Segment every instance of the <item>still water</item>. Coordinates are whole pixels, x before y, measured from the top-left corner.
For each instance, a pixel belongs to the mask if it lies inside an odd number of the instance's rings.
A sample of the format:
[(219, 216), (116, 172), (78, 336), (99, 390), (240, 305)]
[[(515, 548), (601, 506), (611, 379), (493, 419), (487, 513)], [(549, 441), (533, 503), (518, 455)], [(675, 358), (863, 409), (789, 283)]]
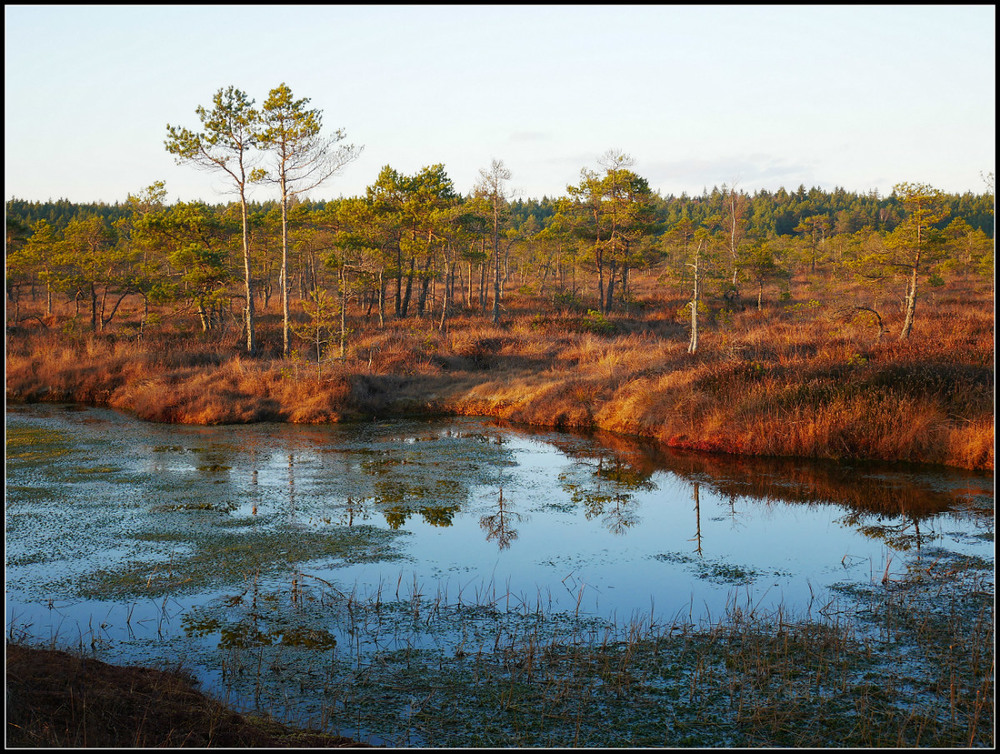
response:
[[(954, 552), (993, 560), (993, 476), (913, 467), (711, 457), (663, 452), (624, 438), (526, 430), (477, 419), (394, 421), (316, 427), (270, 424), (206, 427), (149, 424), (103, 409), (48, 405), (7, 407), (6, 614), (8, 636), (85, 649), (111, 661), (166, 662), (234, 642), (226, 610), (257, 594), (296, 610), (303, 595), (324, 592), (350, 604), (385, 600), (588, 617), (597, 620), (703, 621), (721, 617), (731, 605), (820, 617), (834, 612), (838, 586), (876, 583), (900, 574), (916, 558)], [(317, 612), (310, 635), (345, 640), (342, 627)], [(268, 633), (255, 625), (256, 637), (293, 644), (290, 627)], [(218, 675), (206, 662), (194, 672), (211, 685)], [(407, 646), (442, 638), (422, 639), (414, 628), (406, 634)]]

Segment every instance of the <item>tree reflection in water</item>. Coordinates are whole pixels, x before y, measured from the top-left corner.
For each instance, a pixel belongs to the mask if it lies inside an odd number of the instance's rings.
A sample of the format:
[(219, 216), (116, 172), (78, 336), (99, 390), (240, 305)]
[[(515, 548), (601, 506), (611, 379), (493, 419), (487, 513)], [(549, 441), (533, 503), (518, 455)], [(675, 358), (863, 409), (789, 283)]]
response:
[(503, 489), (501, 485), (495, 511), (489, 515), (485, 515), (480, 518), (480, 527), (487, 533), (486, 541), (497, 541), (498, 549), (504, 550), (509, 548), (512, 542), (518, 538), (518, 532), (513, 526), (522, 520), (522, 515), (515, 511), (510, 503), (504, 501)]
[[(596, 465), (592, 464), (593, 454), (577, 457), (576, 467), (570, 472), (561, 474), (559, 478), (564, 490), (569, 493), (572, 504), (581, 506), (587, 520), (598, 519), (613, 535), (621, 535), (640, 522), (636, 512), (638, 503), (635, 499), (636, 491), (656, 489), (650, 478), (654, 469), (647, 469), (631, 464), (616, 454), (598, 452)], [(578, 472), (591, 468), (588, 476), (581, 476)]]
[(908, 551), (915, 547), (918, 554), (922, 545), (939, 537), (938, 532), (921, 532), (920, 527), (921, 516), (913, 514), (899, 520), (884, 521), (882, 515), (869, 513), (862, 510), (853, 510), (838, 521), (855, 528), (862, 534), (870, 538), (883, 541), (892, 548), (898, 551)]
[(574, 460), (574, 468), (559, 475), (560, 485), (569, 495), (573, 505), (582, 507), (587, 518), (601, 517), (612, 532), (621, 533), (638, 522), (634, 514), (633, 492), (657, 488), (652, 476), (663, 470), (694, 485), (695, 551), (702, 554), (700, 501), (706, 492), (729, 501), (729, 514), (735, 527), (742, 513), (736, 506), (738, 500), (750, 506), (781, 504), (845, 506), (849, 512), (837, 521), (871, 539), (880, 540), (898, 550), (917, 549), (939, 536), (924, 522), (950, 509), (972, 512), (987, 535), (993, 535), (994, 521), (991, 485), (984, 488), (980, 474), (949, 469), (946, 482), (935, 468), (875, 462), (846, 462), (768, 457), (751, 457), (681, 451), (634, 438), (599, 432), (592, 435), (602, 446), (580, 443), (575, 437), (521, 427), (520, 432), (539, 436)]
[(343, 522), (349, 527), (353, 526), (355, 513), (363, 513), (364, 509), (362, 503), (364, 501), (355, 501), (349, 494), (343, 511), (344, 517)]
[(700, 486), (699, 482), (693, 482), (693, 495), (695, 516), (696, 530), (695, 536), (691, 541), (696, 541), (696, 546), (695, 551), (702, 556), (702, 540), (701, 529), (700, 506)]

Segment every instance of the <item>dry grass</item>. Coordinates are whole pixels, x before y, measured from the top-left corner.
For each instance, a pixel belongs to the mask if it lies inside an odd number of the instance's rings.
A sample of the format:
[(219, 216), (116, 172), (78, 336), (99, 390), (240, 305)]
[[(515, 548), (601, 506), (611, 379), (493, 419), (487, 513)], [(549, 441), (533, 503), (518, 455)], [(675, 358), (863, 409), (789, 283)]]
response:
[(673, 447), (739, 454), (921, 462), (973, 469), (993, 469), (994, 363), (992, 292), (980, 281), (958, 281), (922, 300), (914, 333), (904, 344), (897, 341), (898, 315), (882, 311), (888, 333), (879, 339), (871, 321), (841, 312), (844, 302), (860, 295), (850, 286), (826, 285), (823, 302), (715, 314), (706, 322), (699, 354), (687, 355), (687, 330), (670, 315), (681, 306), (650, 287), (642, 314), (609, 317), (598, 329), (587, 316), (547, 308), (535, 298), (510, 301), (507, 319), (497, 325), (471, 313), (454, 316), (443, 334), (430, 318), (387, 322), (385, 328), (355, 313), (346, 360), (319, 364), (304, 356), (281, 360), (275, 353), (280, 337), (274, 316), (261, 317), (262, 355), (242, 356), (236, 332), (212, 341), (201, 335), (149, 330), (141, 340), (123, 335), (71, 335), (40, 327), (7, 329), (7, 397), (19, 401), (72, 401), (117, 407), (149, 420), (205, 424), (274, 421), (316, 423), (406, 411), (490, 415), (529, 424), (580, 429), (602, 429), (654, 438)]

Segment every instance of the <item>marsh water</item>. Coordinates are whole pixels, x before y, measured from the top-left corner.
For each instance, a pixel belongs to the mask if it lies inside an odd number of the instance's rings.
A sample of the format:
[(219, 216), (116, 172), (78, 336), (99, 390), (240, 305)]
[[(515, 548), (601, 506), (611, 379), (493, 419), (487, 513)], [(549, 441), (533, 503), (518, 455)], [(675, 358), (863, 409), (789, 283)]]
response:
[(992, 560), (994, 544), (993, 480), (991, 475), (894, 465), (822, 463), (670, 453), (621, 437), (527, 430), (478, 419), (404, 420), (325, 426), (267, 424), (207, 427), (147, 424), (113, 411), (71, 406), (8, 406), (6, 418), (6, 618), (8, 637), (84, 650), (108, 661), (172, 665), (181, 662), (209, 688), (238, 706), (261, 704), (261, 686), (233, 683), (233, 654), (261, 648), (283, 652), (289, 668), (306, 658), (278, 695), (287, 709), (318, 709), (322, 688), (303, 681), (327, 655), (361, 666), (363, 656), (427, 646), (444, 652), (497, 647), (496, 633), (541, 617), (565, 632), (582, 626), (712, 621), (734, 608), (836, 619), (838, 596), (845, 588), (890, 580), (922, 557), (954, 552)]

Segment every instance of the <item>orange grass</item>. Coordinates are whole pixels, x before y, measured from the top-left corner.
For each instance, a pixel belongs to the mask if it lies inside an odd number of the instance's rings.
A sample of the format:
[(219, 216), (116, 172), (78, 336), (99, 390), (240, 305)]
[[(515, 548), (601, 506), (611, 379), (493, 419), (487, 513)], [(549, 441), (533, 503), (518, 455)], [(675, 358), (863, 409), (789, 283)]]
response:
[(403, 413), (486, 414), (533, 425), (610, 431), (653, 438), (673, 447), (746, 455), (909, 461), (978, 469), (994, 468), (994, 363), (992, 291), (981, 281), (956, 281), (921, 298), (914, 333), (906, 343), (896, 340), (902, 314), (883, 304), (882, 316), (889, 331), (880, 338), (870, 318), (843, 314), (843, 303), (858, 300), (853, 287), (828, 284), (817, 306), (776, 306), (707, 316), (698, 354), (687, 355), (687, 329), (676, 313), (683, 302), (666, 298), (648, 279), (635, 286), (646, 306), (633, 316), (610, 315), (614, 334), (590, 332), (585, 316), (557, 310), (532, 297), (506, 301), (507, 317), (497, 325), (473, 313), (458, 313), (440, 333), (436, 317), (387, 322), (385, 327), (352, 311), (346, 360), (316, 364), (307, 343), (299, 342), (294, 358), (278, 358), (279, 318), (272, 313), (261, 317), (262, 356), (242, 356), (238, 331), (218, 337), (149, 328), (140, 340), (124, 326), (117, 333), (73, 335), (40, 325), (7, 328), (7, 398), (16, 401), (70, 401), (114, 407), (148, 420), (208, 424), (272, 421), (319, 423)]

